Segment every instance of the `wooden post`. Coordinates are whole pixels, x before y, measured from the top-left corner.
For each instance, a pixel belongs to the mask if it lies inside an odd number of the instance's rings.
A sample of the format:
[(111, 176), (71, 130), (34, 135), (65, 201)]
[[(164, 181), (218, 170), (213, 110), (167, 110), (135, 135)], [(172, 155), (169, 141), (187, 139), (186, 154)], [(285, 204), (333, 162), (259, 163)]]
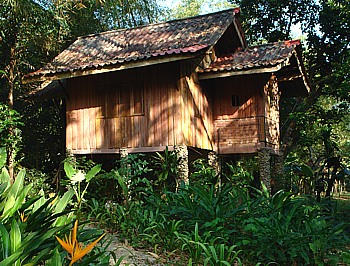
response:
[(176, 155), (177, 153), (178, 162), (177, 166), (178, 170), (178, 177), (176, 181), (178, 188), (182, 180), (185, 184), (189, 184), (189, 174), (188, 155), (188, 150), (186, 145), (178, 145), (174, 148)]
[(271, 158), (270, 149), (266, 148), (261, 148), (258, 152), (259, 169), (260, 175), (260, 179), (262, 182), (271, 193), (271, 169), (270, 160)]

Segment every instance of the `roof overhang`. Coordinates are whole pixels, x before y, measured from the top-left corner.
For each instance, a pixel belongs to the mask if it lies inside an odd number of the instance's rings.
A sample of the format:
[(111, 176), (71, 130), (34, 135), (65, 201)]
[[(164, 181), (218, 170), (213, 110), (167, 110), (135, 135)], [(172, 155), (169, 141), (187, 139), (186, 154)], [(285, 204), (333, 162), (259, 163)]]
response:
[(255, 75), (269, 73), (273, 74), (277, 76), (280, 88), (283, 96), (289, 97), (306, 96), (310, 93), (310, 87), (305, 70), (303, 64), (301, 60), (301, 55), (300, 46), (298, 45), (293, 51), (290, 57), (275, 65), (261, 66), (260, 64), (259, 67), (253, 66), (248, 66), (245, 68), (240, 69), (230, 68), (217, 68), (209, 70), (199, 70), (199, 80), (206, 80), (230, 77), (239, 76), (251, 75)]
[(63, 98), (67, 97), (66, 88), (65, 89), (66, 83), (66, 79), (60, 79), (62, 80), (58, 80), (48, 81), (44, 82), (34, 90), (29, 93), (28, 93), (27, 97), (30, 98), (50, 99), (55, 98)]
[[(45, 88), (50, 82), (64, 79), (85, 76), (89, 75), (100, 74), (108, 72), (118, 71), (148, 66), (184, 60), (192, 59), (198, 56), (199, 52), (195, 53), (185, 54), (174, 56), (175, 55), (170, 56), (158, 57), (154, 59), (146, 59), (115, 64), (101, 66), (95, 67), (87, 67), (83, 69), (79, 69), (67, 71), (59, 71), (49, 72), (38, 75), (30, 74), (32, 75), (26, 75), (23, 80), (24, 84), (28, 83), (37, 82), (46, 82), (43, 84)], [(200, 52), (201, 53), (205, 53), (206, 49)], [(39, 88), (43, 89), (43, 85)]]

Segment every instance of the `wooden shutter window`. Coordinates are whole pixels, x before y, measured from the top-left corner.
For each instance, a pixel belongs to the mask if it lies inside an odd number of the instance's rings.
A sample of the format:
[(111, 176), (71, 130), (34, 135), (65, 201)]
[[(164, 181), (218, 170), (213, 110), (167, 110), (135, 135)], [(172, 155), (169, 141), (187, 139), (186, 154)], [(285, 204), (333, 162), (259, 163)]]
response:
[(132, 94), (132, 111), (133, 111), (132, 115), (144, 115), (144, 95), (143, 84), (137, 84), (137, 85), (133, 87)]
[(125, 85), (120, 87), (120, 95), (119, 104), (120, 116), (130, 116), (131, 114), (131, 109), (130, 111), (131, 103), (131, 99), (132, 87), (129, 85)]
[(144, 115), (144, 95), (143, 84), (137, 83), (133, 84), (131, 84), (123, 85), (121, 89), (120, 90), (120, 103), (119, 101), (120, 116), (131, 116)]

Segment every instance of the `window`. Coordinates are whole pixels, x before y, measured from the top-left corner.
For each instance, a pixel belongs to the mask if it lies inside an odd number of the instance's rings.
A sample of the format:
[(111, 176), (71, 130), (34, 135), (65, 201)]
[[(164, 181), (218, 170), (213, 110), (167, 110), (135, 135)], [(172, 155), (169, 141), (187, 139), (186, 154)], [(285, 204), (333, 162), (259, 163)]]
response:
[(101, 103), (102, 109), (102, 117), (104, 118), (121, 117), (139, 115), (144, 115), (144, 91), (142, 83), (137, 83), (133, 84), (119, 85), (116, 84), (112, 86), (104, 86), (100, 88), (101, 97), (99, 98), (103, 101)]
[(106, 118), (115, 117), (118, 115), (118, 94), (116, 90), (115, 86), (110, 85), (106, 85), (99, 88), (98, 96), (101, 101), (102, 111), (102, 117)]
[(231, 101), (231, 105), (234, 107), (236, 107), (240, 106), (240, 102), (239, 97), (238, 95), (232, 95)]
[(119, 102), (120, 116), (124, 116), (143, 115), (144, 113), (144, 95), (143, 84), (137, 83), (133, 84), (130, 84), (122, 86), (120, 90), (120, 100)]

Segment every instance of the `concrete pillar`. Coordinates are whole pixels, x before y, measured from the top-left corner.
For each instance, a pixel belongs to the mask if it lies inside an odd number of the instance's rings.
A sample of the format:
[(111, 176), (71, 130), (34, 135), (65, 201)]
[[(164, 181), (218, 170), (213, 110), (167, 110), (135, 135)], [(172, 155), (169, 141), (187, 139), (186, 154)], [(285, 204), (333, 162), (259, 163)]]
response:
[(177, 186), (178, 188), (182, 180), (185, 184), (189, 184), (189, 166), (188, 153), (188, 149), (186, 145), (178, 145), (174, 147), (174, 150), (177, 156), (178, 160), (177, 168), (178, 172), (178, 180), (176, 180)]
[(127, 148), (121, 148), (119, 149), (120, 157), (120, 167), (121, 172), (120, 173), (124, 180), (127, 190), (122, 189), (123, 191), (123, 195), (125, 198), (126, 199), (122, 202), (126, 205), (128, 205), (131, 199), (130, 190), (131, 183), (130, 172), (130, 166), (128, 163), (128, 153)]
[(271, 158), (270, 149), (266, 148), (263, 148), (258, 151), (258, 153), (259, 171), (260, 175), (260, 179), (269, 191), (271, 191), (271, 167), (270, 162)]
[(126, 169), (129, 166), (127, 165), (128, 153), (127, 148), (120, 148), (119, 151), (120, 156), (121, 166), (122, 167)]
[(215, 171), (215, 174), (218, 175), (220, 174), (221, 170), (221, 166), (218, 154), (215, 152), (212, 151), (208, 153), (208, 162), (209, 166), (213, 167)]

